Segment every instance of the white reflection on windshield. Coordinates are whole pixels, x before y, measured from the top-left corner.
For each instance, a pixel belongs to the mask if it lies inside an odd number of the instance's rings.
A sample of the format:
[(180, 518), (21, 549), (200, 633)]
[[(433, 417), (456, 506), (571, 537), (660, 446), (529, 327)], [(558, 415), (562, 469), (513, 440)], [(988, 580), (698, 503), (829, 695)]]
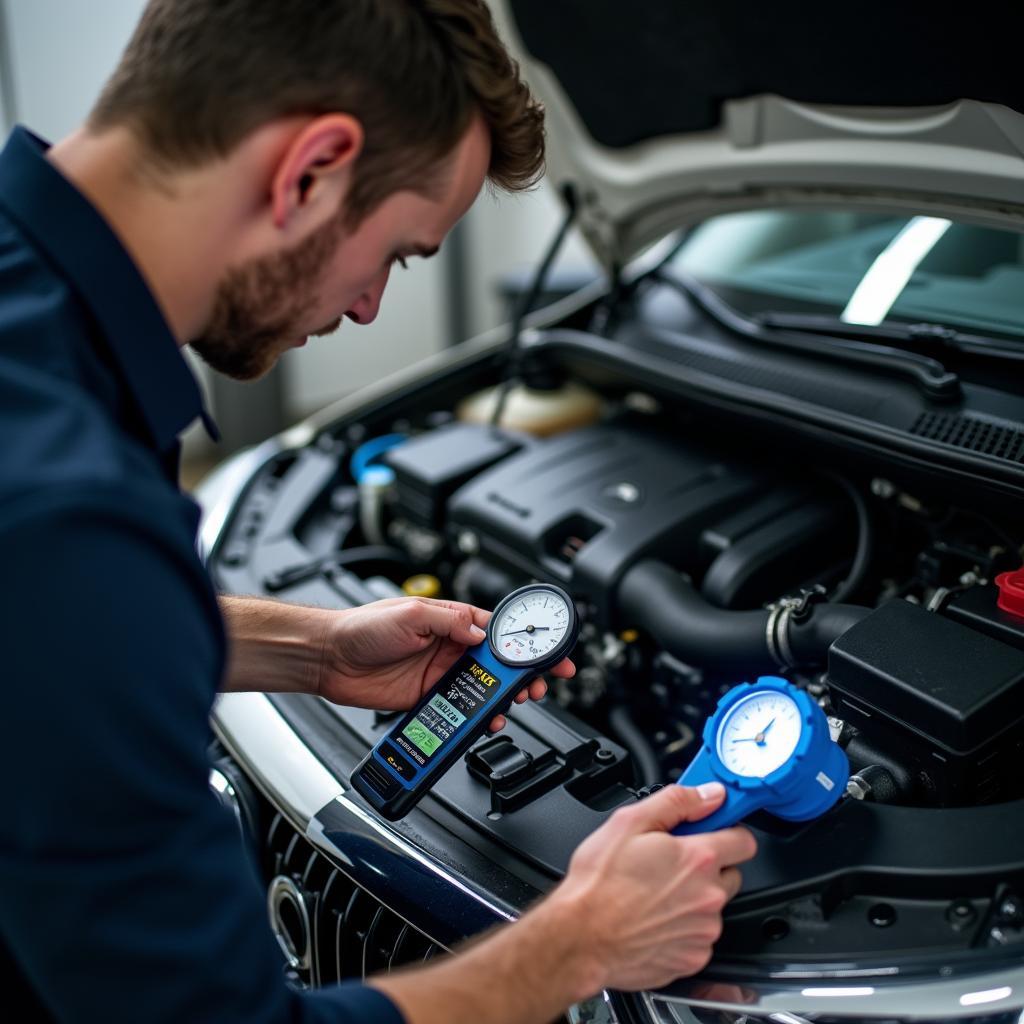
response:
[(855, 290), (840, 318), (844, 322), (869, 325), (882, 324), (917, 268), (950, 227), (953, 221), (940, 218), (917, 216), (912, 218), (873, 262)]

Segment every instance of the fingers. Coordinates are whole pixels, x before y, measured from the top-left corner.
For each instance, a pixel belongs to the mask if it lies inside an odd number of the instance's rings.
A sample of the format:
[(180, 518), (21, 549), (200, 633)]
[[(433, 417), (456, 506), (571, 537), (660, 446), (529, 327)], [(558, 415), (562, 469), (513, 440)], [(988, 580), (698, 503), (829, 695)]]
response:
[(492, 612), (472, 605), (464, 605), (471, 610), (473, 620), (475, 625), (482, 629), (486, 629), (487, 624), (492, 616)]
[(698, 820), (717, 809), (721, 804), (725, 795), (724, 787), (719, 783), (710, 783), (698, 788), (694, 788), (671, 784), (635, 804), (617, 811), (616, 815), (629, 833), (640, 833), (650, 831), (669, 831), (684, 821)]
[(538, 678), (529, 684), (529, 686), (520, 691), (514, 699), (516, 704), (524, 704), (528, 698), (537, 701), (541, 700), (547, 694), (547, 684), (542, 678)]
[(742, 874), (736, 867), (729, 867), (722, 870), (721, 875), (721, 884), (726, 894), (727, 901), (736, 896), (742, 886)]
[(491, 614), (468, 604), (420, 598), (414, 598), (409, 601), (408, 607), (418, 632), (449, 639), (466, 646), (478, 645), (485, 637), (485, 625)]
[(507, 720), (505, 716), (499, 714), (492, 719), (489, 725), (489, 732), (496, 733), (502, 730), (507, 724)]
[(553, 675), (562, 678), (572, 678), (576, 672), (576, 668), (574, 664), (569, 658), (565, 658), (555, 666), (548, 671)]
[(752, 833), (746, 828), (738, 826), (720, 830), (721, 831), (705, 833), (699, 836), (683, 837), (684, 840), (696, 840), (712, 848), (718, 862), (724, 865), (735, 865), (751, 860), (757, 853), (757, 844)]

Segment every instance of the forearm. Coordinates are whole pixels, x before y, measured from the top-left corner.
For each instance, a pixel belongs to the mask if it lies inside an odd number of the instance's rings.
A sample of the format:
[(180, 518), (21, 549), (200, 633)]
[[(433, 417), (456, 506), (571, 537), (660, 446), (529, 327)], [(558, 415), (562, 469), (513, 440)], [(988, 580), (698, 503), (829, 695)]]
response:
[(601, 987), (596, 967), (588, 958), (578, 921), (568, 901), (547, 899), (518, 921), (465, 948), (441, 963), (369, 979), (369, 983), (384, 992), (398, 1005), (408, 1024), (521, 1024), (543, 1024), (560, 1016), (568, 1006), (594, 994)]
[(225, 692), (252, 691), (318, 693), (326, 630), (330, 617), (345, 613), (265, 599), (222, 596), (219, 601), (229, 640), (229, 657), (222, 688)]

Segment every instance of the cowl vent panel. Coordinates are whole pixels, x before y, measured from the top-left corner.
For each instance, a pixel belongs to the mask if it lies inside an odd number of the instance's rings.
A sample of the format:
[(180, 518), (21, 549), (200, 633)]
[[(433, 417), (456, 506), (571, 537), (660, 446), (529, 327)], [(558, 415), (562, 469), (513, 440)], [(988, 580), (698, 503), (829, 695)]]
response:
[(1019, 430), (973, 416), (922, 413), (911, 428), (911, 434), (952, 446), (1019, 464), (1024, 463), (1024, 431)]

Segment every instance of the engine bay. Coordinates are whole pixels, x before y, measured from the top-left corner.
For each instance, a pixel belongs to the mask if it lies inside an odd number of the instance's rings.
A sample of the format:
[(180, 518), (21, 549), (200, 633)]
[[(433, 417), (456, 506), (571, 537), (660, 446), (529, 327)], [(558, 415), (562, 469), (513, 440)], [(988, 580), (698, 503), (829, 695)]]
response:
[[(996, 576), (1020, 567), (1022, 537), (1004, 517), (978, 502), (955, 504), (901, 483), (892, 466), (796, 457), (748, 431), (711, 423), (640, 391), (605, 392), (589, 421), (501, 430), (470, 416), (440, 388), (331, 425), (302, 447), (275, 452), (249, 482), (209, 562), (220, 589), (336, 608), (404, 594), (455, 599), (490, 608), (507, 592), (532, 581), (556, 582), (572, 595), (584, 620), (573, 680), (550, 679), (546, 701), (514, 709), (504, 732), (480, 740), (418, 810), (478, 835), (542, 889), (561, 876), (575, 847), (615, 808), (676, 779), (699, 749), (703, 722), (729, 687), (762, 674), (784, 675), (819, 702), (853, 772), (847, 796), (820, 821), (796, 825), (756, 815), (762, 854), (745, 874), (744, 890), (730, 908), (721, 956), (788, 962), (902, 951), (975, 951), (1024, 942), (1024, 903), (1017, 898), (1024, 863), (1020, 720), (1024, 713), (1024, 619), (999, 609)], [(383, 733), (395, 715), (319, 703), (317, 733), (330, 738), (348, 770)], [(298, 723), (308, 711), (282, 698), (282, 713)]]

